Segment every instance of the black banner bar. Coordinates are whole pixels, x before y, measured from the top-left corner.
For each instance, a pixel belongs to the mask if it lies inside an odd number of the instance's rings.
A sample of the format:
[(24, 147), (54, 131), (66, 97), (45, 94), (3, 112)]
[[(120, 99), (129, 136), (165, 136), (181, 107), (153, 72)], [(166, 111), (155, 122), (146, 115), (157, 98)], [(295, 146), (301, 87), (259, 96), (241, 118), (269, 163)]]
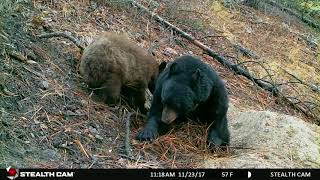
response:
[(21, 179), (74, 179), (97, 180), (101, 179), (105, 180), (114, 179), (118, 180), (123, 179), (141, 180), (158, 179), (201, 179), (205, 180), (224, 179), (249, 179), (247, 180), (256, 179), (319, 179), (320, 175), (320, 169), (16, 169), (12, 167), (9, 167), (5, 169), (1, 169), (0, 179), (6, 180)]

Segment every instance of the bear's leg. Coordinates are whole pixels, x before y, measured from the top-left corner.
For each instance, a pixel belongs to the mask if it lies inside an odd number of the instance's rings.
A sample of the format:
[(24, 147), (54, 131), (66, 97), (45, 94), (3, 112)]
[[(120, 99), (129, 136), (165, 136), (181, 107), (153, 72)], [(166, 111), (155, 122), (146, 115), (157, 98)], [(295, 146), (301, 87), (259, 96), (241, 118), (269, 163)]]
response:
[(140, 140), (141, 141), (151, 141), (155, 139), (159, 136), (159, 134), (160, 126), (164, 123), (161, 123), (161, 117), (163, 108), (160, 97), (159, 97), (155, 95), (153, 98), (152, 103), (148, 116), (148, 120), (143, 130), (142, 130), (137, 134), (136, 139)]
[(162, 62), (161, 63), (158, 68), (158, 73), (153, 75), (151, 78), (151, 79), (148, 84), (148, 88), (151, 93), (152, 94), (153, 94), (155, 89), (156, 83), (158, 77), (162, 72), (165, 68), (167, 64), (168, 63), (164, 61)]
[(154, 92), (155, 88), (156, 80), (152, 79), (151, 80), (148, 85), (148, 88), (152, 95)]
[(144, 105), (145, 105), (146, 98), (145, 97), (145, 92), (146, 88), (139, 88), (141, 89), (137, 89), (135, 93), (134, 102), (135, 104), (143, 114), (147, 114), (147, 110)]
[(138, 87), (130, 87), (124, 86), (122, 90), (122, 94), (123, 94), (125, 99), (126, 99), (130, 106), (134, 107), (138, 107), (138, 108), (142, 114), (146, 114), (147, 112), (147, 110), (144, 105), (146, 100), (145, 95), (145, 93), (146, 87), (142, 85), (138, 85)]
[(208, 141), (209, 145), (220, 146), (224, 146), (229, 145), (230, 141), (230, 135), (228, 127), (227, 113), (228, 109), (228, 98), (226, 93), (222, 87), (218, 87), (212, 94), (208, 100), (207, 99), (206, 103), (202, 104), (197, 107), (197, 115), (202, 121), (206, 122), (211, 125), (209, 129), (208, 136)]
[(100, 89), (98, 88), (96, 91), (97, 94), (99, 94), (99, 96), (102, 96), (103, 101), (107, 103), (109, 105), (113, 105), (117, 103), (118, 103), (120, 96), (121, 89), (121, 85), (122, 85), (120, 77), (116, 75), (111, 75), (102, 85)]
[(223, 117), (219, 119), (215, 119), (214, 124), (210, 127), (208, 137), (208, 141), (210, 145), (219, 146), (224, 146), (229, 145), (230, 139), (230, 134), (228, 128), (227, 119), (225, 115), (224, 117)]

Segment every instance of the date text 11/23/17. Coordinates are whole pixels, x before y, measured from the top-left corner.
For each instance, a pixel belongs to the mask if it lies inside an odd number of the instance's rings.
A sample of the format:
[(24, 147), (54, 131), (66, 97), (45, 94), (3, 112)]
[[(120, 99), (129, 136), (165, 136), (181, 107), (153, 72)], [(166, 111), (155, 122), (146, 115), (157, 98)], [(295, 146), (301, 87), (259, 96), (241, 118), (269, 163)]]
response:
[(183, 171), (179, 172), (171, 171), (172, 172), (169, 171), (165, 172), (150, 172), (150, 177), (153, 178), (161, 178), (165, 177), (167, 178), (171, 177), (175, 178), (173, 177), (184, 178), (195, 178), (199, 177), (200, 178), (205, 176), (205, 172), (197, 171)]

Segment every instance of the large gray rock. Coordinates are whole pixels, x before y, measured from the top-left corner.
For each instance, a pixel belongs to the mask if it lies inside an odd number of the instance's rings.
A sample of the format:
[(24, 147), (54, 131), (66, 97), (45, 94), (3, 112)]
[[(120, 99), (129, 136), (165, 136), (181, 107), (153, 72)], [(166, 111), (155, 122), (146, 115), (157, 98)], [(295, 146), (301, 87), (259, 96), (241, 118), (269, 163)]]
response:
[(258, 111), (238, 112), (232, 107), (229, 114), (229, 125), (231, 133), (231, 146), (248, 148), (250, 149), (241, 149), (239, 148), (231, 151), (232, 153), (231, 157), (219, 158), (215, 158), (207, 157), (203, 166), (206, 168), (308, 168), (312, 167), (316, 168), (320, 168), (320, 130), (319, 126), (310, 124), (298, 118), (267, 111)]

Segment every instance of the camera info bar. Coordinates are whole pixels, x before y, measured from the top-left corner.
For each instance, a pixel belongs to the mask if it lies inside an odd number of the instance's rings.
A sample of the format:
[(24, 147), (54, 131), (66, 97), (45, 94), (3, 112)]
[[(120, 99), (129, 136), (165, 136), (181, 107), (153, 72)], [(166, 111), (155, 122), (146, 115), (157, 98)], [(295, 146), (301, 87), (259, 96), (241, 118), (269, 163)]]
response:
[(123, 179), (136, 179), (140, 180), (155, 179), (201, 179), (205, 180), (224, 179), (291, 179), (319, 179), (320, 175), (320, 169), (20, 169), (12, 167), (8, 167), (5, 169), (1, 169), (1, 173), (0, 180), (8, 179), (12, 180), (17, 179), (70, 179), (98, 180), (101, 179), (105, 180), (114, 179), (118, 180)]

